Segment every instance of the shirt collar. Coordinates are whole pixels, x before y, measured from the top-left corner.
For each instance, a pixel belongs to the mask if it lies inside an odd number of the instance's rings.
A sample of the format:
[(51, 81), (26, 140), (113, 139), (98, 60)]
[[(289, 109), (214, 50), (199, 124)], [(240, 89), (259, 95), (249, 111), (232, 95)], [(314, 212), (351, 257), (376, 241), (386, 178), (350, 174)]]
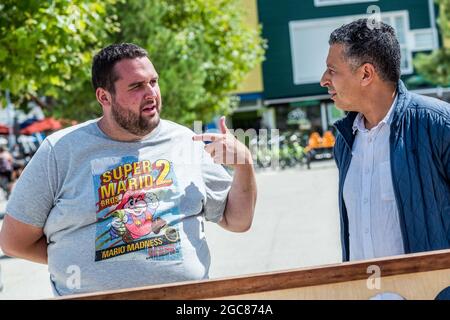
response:
[[(353, 123), (352, 130), (354, 135), (357, 131), (366, 132), (370, 131), (365, 127), (364, 120), (364, 116), (362, 113), (358, 113)], [(375, 128), (380, 127), (383, 123), (383, 125), (386, 124), (390, 125), (392, 121), (392, 117), (394, 108), (396, 104), (398, 98), (398, 94), (397, 92), (394, 100), (387, 114), (386, 115)]]

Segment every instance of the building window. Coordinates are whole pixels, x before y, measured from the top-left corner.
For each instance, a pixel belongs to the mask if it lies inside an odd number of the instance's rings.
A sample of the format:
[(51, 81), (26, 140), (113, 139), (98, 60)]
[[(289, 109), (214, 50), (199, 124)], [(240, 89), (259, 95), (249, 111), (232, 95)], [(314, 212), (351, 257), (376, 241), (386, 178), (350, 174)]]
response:
[(433, 29), (429, 28), (431, 29), (420, 29), (412, 30), (411, 33), (412, 36), (411, 41), (413, 41), (413, 51), (424, 51), (433, 50), (438, 48), (437, 40), (435, 40), (434, 36)]
[(357, 3), (374, 2), (378, 2), (378, 0), (314, 0), (314, 4), (316, 7), (325, 6), (338, 5), (353, 4)]
[[(325, 70), (325, 63), (329, 47), (328, 43), (329, 37), (332, 31), (341, 26), (361, 18), (367, 18), (366, 14), (356, 16), (345, 16), (297, 21), (291, 21), (289, 24), (294, 84), (299, 85), (319, 82), (322, 75)], [(412, 52), (416, 50), (415, 45), (422, 45), (421, 49), (428, 47), (436, 47), (430, 44), (429, 37), (432, 29), (420, 29), (421, 33), (416, 34), (409, 29), (409, 13), (406, 11), (385, 12), (381, 13), (382, 20), (394, 27), (401, 47), (401, 56), (402, 54), (401, 68), (402, 74), (409, 74), (413, 73)], [(413, 41), (410, 39), (418, 39)]]

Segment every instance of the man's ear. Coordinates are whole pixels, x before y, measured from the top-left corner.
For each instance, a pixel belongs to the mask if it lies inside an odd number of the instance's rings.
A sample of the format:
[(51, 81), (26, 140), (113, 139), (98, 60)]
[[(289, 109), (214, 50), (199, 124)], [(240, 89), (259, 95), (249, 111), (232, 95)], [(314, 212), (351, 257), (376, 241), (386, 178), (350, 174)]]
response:
[(96, 96), (97, 100), (102, 106), (103, 107), (108, 107), (110, 106), (112, 102), (112, 98), (110, 93), (106, 90), (100, 87), (96, 89)]
[(362, 77), (361, 78), (361, 84), (362, 86), (366, 86), (372, 83), (376, 74), (376, 73), (375, 69), (373, 65), (369, 63), (365, 63), (365, 64), (361, 66)]

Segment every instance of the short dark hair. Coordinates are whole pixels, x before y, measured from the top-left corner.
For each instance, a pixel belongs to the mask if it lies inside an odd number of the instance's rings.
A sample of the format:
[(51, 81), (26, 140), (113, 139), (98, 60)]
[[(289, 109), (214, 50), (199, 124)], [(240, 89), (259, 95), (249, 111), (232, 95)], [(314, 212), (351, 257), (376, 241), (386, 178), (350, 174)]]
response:
[(113, 93), (115, 93), (114, 83), (118, 78), (114, 71), (114, 67), (116, 63), (123, 59), (131, 59), (143, 57), (148, 57), (148, 54), (146, 50), (132, 43), (122, 43), (120, 44), (113, 44), (104, 48), (94, 56), (92, 67), (92, 83), (95, 90), (100, 87), (105, 89)]
[(397, 83), (400, 78), (401, 72), (401, 55), (400, 46), (396, 36), (394, 28), (383, 22), (379, 22), (371, 28), (369, 19), (359, 19), (334, 30), (330, 36), (329, 45), (340, 44), (344, 45), (344, 56), (355, 68), (367, 63), (371, 63), (375, 68), (380, 77), (385, 81)]

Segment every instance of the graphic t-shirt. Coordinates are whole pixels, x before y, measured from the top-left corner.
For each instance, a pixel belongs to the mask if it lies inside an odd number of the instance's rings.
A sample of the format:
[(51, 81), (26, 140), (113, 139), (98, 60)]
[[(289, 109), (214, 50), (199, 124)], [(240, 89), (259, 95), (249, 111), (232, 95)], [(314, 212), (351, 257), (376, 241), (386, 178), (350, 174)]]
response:
[(222, 217), (231, 183), (231, 177), (223, 167), (214, 163), (209, 154), (204, 151), (204, 143), (192, 141), (193, 131), (164, 119), (145, 139), (138, 142), (121, 142), (109, 139), (99, 128), (96, 119), (76, 126), (56, 132), (45, 140), (23, 172), (7, 205), (7, 213), (19, 221), (43, 228), (48, 242), (48, 263), (51, 280), (55, 294), (60, 295), (126, 288), (181, 281), (204, 279), (208, 277), (210, 256), (203, 228), (204, 219), (217, 223)]

